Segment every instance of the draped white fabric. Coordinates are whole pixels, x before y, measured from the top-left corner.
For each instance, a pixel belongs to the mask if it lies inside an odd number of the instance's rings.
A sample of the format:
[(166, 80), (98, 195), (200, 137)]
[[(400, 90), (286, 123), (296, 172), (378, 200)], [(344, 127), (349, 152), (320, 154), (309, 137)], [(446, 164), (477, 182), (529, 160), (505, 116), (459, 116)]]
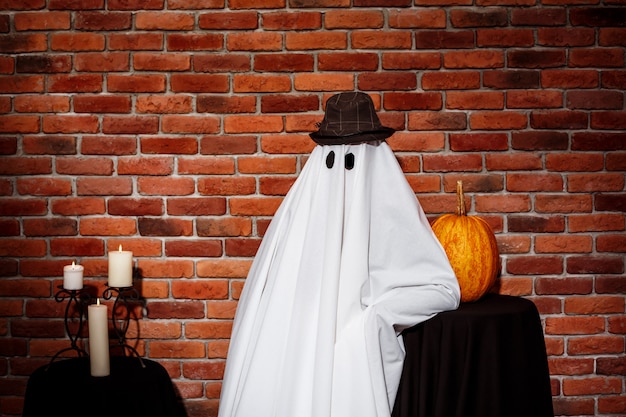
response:
[[(443, 311), (457, 308), (460, 296), (455, 275), (393, 153), (386, 142), (350, 145), (317, 146), (275, 215), (256, 256), (246, 281), (236, 314), (220, 401), (219, 417), (390, 417), (404, 360), (404, 351), (400, 332)], [(355, 156), (354, 168), (345, 169), (345, 157), (349, 152)], [(334, 167), (327, 169), (326, 160), (330, 151), (335, 153)]]

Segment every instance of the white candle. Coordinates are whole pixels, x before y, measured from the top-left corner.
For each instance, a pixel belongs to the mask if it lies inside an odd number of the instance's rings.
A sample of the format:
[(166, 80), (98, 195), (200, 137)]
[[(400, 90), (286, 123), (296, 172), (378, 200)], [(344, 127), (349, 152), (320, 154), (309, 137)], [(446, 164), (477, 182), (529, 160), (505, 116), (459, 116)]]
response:
[(108, 269), (108, 286), (113, 287), (131, 287), (133, 284), (132, 280), (133, 270), (133, 253), (130, 251), (123, 251), (121, 244), (118, 251), (113, 251), (109, 252)]
[(101, 305), (98, 297), (97, 304), (88, 306), (88, 319), (89, 341), (90, 369), (92, 376), (108, 376), (110, 372), (109, 341), (108, 334), (107, 309), (107, 305)]
[(64, 275), (63, 284), (63, 288), (67, 290), (79, 290), (83, 288), (83, 277), (84, 267), (81, 265), (77, 265), (72, 261), (72, 265), (68, 265), (64, 266), (63, 271)]

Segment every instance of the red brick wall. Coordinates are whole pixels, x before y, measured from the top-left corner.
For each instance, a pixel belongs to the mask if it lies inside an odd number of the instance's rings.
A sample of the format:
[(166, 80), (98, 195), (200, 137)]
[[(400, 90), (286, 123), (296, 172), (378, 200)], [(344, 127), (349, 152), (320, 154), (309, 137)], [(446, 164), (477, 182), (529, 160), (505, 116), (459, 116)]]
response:
[(454, 184), (463, 179), (471, 213), (485, 217), (494, 226), (502, 254), (503, 272), (497, 291), (531, 298), (539, 307), (545, 327), (556, 415), (622, 415), (626, 414), (625, 307), (626, 117), (625, 102), (626, 2), (620, 0), (231, 0), (5, 0), (0, 3), (0, 295), (0, 415), (20, 415), (27, 376), (69, 343), (62, 325), (63, 307), (53, 299), (65, 265), (75, 259), (86, 267), (86, 281), (102, 290), (106, 277), (107, 251), (121, 244), (134, 252), (141, 276), (136, 285), (147, 302), (147, 313), (129, 332), (141, 353), (167, 367), (191, 417), (215, 415), (233, 313), (245, 276), (269, 220), (313, 147), (307, 135), (321, 118), (323, 99), (334, 92), (354, 89), (369, 92), (381, 108), (382, 121), (400, 131), (389, 141), (430, 218), (454, 210)]

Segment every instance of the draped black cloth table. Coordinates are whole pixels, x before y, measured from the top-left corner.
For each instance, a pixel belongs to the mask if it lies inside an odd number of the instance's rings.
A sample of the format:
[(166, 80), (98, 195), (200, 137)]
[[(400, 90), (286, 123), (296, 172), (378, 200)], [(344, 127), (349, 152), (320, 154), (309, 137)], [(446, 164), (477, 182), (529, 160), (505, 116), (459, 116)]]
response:
[(159, 363), (146, 359), (142, 359), (143, 363), (136, 357), (111, 356), (110, 361), (110, 375), (105, 377), (91, 377), (90, 372), (90, 365), (88, 357), (59, 360), (36, 369), (28, 380), (24, 404), (23, 417), (61, 416), (66, 417), (103, 416), (130, 417), (183, 417), (186, 413), (177, 398), (172, 382), (166, 370)]
[(404, 340), (407, 353), (400, 385), (392, 417), (553, 417), (552, 399), (544, 337), (538, 311), (530, 300), (518, 297), (489, 294), (477, 302), (461, 304), (458, 310), (441, 313), (431, 319), (405, 331)]

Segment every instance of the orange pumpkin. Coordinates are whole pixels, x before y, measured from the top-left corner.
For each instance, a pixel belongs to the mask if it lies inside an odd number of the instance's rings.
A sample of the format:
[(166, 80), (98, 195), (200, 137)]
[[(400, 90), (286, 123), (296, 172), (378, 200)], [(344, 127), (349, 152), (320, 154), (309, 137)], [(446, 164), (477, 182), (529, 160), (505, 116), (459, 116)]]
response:
[(481, 298), (494, 284), (500, 269), (500, 260), (495, 235), (487, 222), (481, 218), (474, 216), (468, 216), (466, 213), (462, 182), (457, 180), (457, 209), (456, 214), (446, 214), (436, 219), (431, 227), (445, 250), (451, 265), (457, 277), (461, 292), (461, 302), (472, 302)]

